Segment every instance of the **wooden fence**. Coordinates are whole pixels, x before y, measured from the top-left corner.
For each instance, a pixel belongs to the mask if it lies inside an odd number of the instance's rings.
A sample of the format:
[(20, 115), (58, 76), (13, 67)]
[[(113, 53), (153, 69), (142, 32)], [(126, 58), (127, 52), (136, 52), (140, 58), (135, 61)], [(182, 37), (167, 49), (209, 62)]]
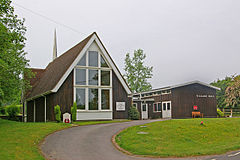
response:
[[(240, 108), (234, 108), (233, 107), (232, 112), (233, 117), (240, 117)], [(231, 109), (229, 108), (224, 108), (225, 109), (222, 109), (223, 114), (224, 112), (224, 116), (230, 116), (231, 114)]]

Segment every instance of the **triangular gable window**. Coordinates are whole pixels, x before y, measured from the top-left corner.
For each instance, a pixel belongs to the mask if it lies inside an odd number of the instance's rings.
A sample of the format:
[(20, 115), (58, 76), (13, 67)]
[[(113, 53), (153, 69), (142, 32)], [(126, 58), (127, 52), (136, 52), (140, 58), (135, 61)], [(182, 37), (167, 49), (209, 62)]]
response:
[(101, 67), (105, 67), (109, 68), (108, 64), (106, 62), (102, 56), (101, 54)]
[(78, 65), (82, 66), (86, 66), (86, 54), (84, 54), (84, 55), (81, 59), (77, 64)]

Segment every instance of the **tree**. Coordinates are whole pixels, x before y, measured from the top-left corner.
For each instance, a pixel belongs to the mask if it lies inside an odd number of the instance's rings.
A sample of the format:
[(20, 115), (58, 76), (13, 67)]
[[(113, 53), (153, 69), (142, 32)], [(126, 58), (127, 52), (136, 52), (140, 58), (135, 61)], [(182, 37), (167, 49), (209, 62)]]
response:
[(216, 91), (217, 107), (220, 108), (225, 108), (227, 105), (225, 101), (226, 97), (225, 92), (226, 89), (232, 81), (232, 77), (225, 77), (225, 79), (220, 80), (219, 78), (218, 80), (211, 83), (211, 85), (215, 86), (221, 89), (222, 90), (218, 90)]
[(124, 76), (131, 90), (136, 93), (139, 92), (146, 91), (152, 89), (152, 88), (151, 84), (147, 81), (150, 77), (151, 79), (153, 75), (152, 73), (153, 67), (148, 67), (144, 65), (144, 61), (146, 57), (146, 54), (144, 54), (142, 49), (139, 49), (134, 51), (134, 56), (131, 58), (129, 53), (126, 54), (125, 62), (125, 66), (124, 71), (125, 69), (125, 74)]
[(225, 91), (226, 97), (225, 101), (228, 107), (229, 106), (231, 109), (231, 118), (232, 116), (232, 108), (233, 108), (237, 107), (240, 103), (240, 75), (236, 76), (234, 76), (232, 81), (228, 87), (227, 87)]
[[(24, 20), (18, 18), (14, 13), (14, 9), (11, 5), (11, 0), (1, 0), (0, 3), (0, 105), (8, 103), (19, 103), (21, 98), (22, 90), (26, 90), (30, 87), (29, 80), (33, 74), (31, 72), (28, 68), (28, 61), (25, 57), (26, 53), (24, 50), (25, 42), (26, 38), (24, 36), (26, 31), (26, 27), (24, 25)], [(25, 80), (23, 77), (24, 74)]]

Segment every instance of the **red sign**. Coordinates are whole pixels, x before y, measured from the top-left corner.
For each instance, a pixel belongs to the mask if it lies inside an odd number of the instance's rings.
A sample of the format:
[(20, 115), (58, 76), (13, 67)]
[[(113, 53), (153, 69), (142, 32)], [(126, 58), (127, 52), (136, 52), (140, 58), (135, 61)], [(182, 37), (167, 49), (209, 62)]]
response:
[(198, 106), (196, 105), (194, 106), (193, 107), (194, 110), (198, 110)]

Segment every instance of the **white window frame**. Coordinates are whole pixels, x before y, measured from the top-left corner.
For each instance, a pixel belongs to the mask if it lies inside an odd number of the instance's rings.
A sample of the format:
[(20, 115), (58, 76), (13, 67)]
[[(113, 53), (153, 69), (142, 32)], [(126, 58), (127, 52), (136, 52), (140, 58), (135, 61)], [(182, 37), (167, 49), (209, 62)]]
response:
[[(163, 110), (158, 110), (158, 105), (158, 104), (162, 104), (162, 102), (157, 102), (155, 103), (153, 103), (153, 112), (163, 112), (161, 111)], [(156, 111), (154, 109), (154, 104), (156, 104), (157, 106), (156, 105), (157, 109)], [(162, 109), (162, 106), (161, 107)]]
[[(112, 111), (112, 89), (112, 68), (110, 68), (110, 66), (108, 62), (100, 50), (97, 50), (98, 54), (98, 67), (91, 66), (87, 66), (89, 65), (88, 63), (89, 51), (97, 51), (95, 50), (90, 50), (88, 49), (85, 54), (86, 54), (86, 66), (82, 66), (76, 65), (74, 68), (73, 83), (74, 91), (73, 89), (74, 93), (73, 99), (75, 103), (76, 101), (76, 89), (79, 88), (85, 88), (85, 109), (77, 109), (77, 112), (88, 112), (105, 111)], [(93, 88), (98, 89), (98, 110), (89, 110), (89, 103), (88, 90), (89, 88)], [(86, 85), (76, 85), (76, 69), (86, 69)], [(109, 109), (102, 109), (101, 102), (101, 90), (103, 89), (107, 89), (110, 91), (109, 94), (109, 105), (110, 105)], [(98, 72), (98, 85), (89, 85), (88, 81), (89, 75), (89, 69), (97, 70)], [(101, 71), (110, 71), (110, 85), (108, 86), (101, 86)], [(106, 67), (101, 67), (101, 56), (103, 57), (108, 66), (108, 68)]]

